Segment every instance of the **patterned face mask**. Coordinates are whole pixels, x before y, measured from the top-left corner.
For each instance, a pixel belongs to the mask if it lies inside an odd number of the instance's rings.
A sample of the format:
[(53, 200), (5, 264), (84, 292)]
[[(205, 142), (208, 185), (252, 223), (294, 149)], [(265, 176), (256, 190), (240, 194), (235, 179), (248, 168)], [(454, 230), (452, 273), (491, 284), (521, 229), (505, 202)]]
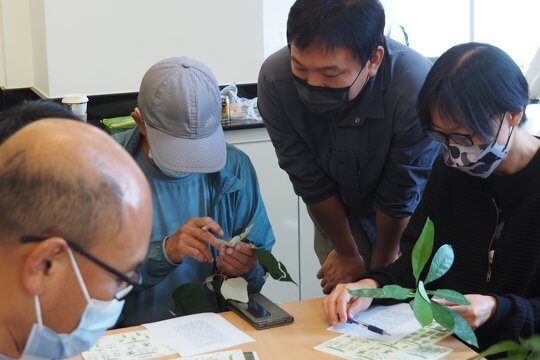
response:
[(446, 165), (457, 168), (472, 176), (487, 178), (497, 167), (508, 154), (508, 146), (514, 127), (512, 127), (506, 143), (502, 145), (497, 142), (500, 130), (502, 126), (502, 122), (493, 142), (489, 144), (475, 145), (467, 146), (455, 144), (443, 144), (443, 154)]

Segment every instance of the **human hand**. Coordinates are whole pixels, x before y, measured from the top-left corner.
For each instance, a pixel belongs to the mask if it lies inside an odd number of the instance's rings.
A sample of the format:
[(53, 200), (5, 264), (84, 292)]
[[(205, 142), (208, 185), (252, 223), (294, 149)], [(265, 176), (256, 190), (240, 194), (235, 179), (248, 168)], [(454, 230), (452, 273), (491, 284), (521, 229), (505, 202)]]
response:
[(494, 315), (497, 308), (497, 302), (495, 297), (475, 294), (469, 294), (464, 296), (471, 303), (468, 305), (459, 305), (444, 299), (432, 299), (442, 305), (446, 306), (457, 313), (462, 316), (473, 329), (476, 329), (486, 322), (490, 318)]
[(353, 281), (366, 271), (364, 260), (358, 252), (351, 254), (343, 255), (336, 252), (336, 250), (332, 250), (323, 264), (317, 274), (317, 278), (321, 280), (321, 287), (323, 287), (323, 293), (329, 294), (336, 285), (342, 283), (349, 283)]
[(323, 306), (326, 318), (332, 326), (336, 326), (340, 320), (344, 324), (348, 318), (353, 318), (357, 313), (366, 309), (371, 305), (373, 298), (358, 297), (352, 296), (349, 292), (349, 290), (378, 288), (379, 286), (378, 282), (372, 279), (364, 279), (354, 283), (342, 284), (338, 284), (328, 296), (323, 300)]
[(183, 261), (186, 256), (192, 257), (200, 262), (213, 262), (213, 257), (208, 245), (215, 246), (213, 233), (218, 236), (223, 236), (223, 232), (220, 226), (209, 217), (202, 218), (191, 218), (184, 223), (177, 231), (168, 238), (165, 244), (165, 250), (168, 257), (173, 263), (179, 263)]
[(221, 245), (219, 247), (219, 256), (216, 264), (219, 270), (229, 277), (236, 277), (244, 275), (256, 266), (257, 262), (257, 258), (253, 251), (253, 245), (247, 243), (241, 242), (232, 247)]

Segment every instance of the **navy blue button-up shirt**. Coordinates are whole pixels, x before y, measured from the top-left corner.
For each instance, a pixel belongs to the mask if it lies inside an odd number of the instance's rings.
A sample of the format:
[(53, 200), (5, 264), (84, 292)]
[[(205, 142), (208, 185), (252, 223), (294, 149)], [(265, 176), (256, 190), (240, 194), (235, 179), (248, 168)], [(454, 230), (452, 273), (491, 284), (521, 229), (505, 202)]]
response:
[(429, 61), (413, 50), (390, 39), (386, 39), (384, 59), (375, 77), (369, 80), (363, 93), (351, 110), (346, 113), (337, 113), (324, 117), (312, 114), (299, 98), (293, 80), (289, 48), (285, 47), (270, 56), (264, 63), (259, 74), (258, 87), (258, 106), (276, 151), (280, 167), (287, 172), (296, 192), (308, 204), (319, 203), (334, 194), (340, 195), (350, 216), (372, 217), (376, 209), (395, 218), (411, 216), (418, 204), (433, 163), (440, 151), (440, 146), (427, 137), (417, 117), (416, 105), (417, 95), (430, 68)]

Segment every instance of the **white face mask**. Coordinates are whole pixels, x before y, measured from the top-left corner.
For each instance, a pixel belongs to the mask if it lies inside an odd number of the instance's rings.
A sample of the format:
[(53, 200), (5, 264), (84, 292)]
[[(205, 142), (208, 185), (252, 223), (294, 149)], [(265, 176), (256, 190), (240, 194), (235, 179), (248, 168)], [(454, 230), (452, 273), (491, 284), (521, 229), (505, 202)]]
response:
[(28, 359), (63, 359), (77, 355), (93, 346), (106, 330), (115, 324), (121, 312), (124, 302), (114, 299), (110, 301), (103, 301), (90, 298), (88, 291), (74, 257), (70, 249), (68, 249), (68, 254), (81, 288), (88, 303), (82, 315), (81, 319), (77, 328), (69, 334), (59, 334), (47, 327), (43, 325), (39, 300), (38, 296), (35, 294), (35, 306), (37, 318), (37, 323), (34, 323), (21, 358)]

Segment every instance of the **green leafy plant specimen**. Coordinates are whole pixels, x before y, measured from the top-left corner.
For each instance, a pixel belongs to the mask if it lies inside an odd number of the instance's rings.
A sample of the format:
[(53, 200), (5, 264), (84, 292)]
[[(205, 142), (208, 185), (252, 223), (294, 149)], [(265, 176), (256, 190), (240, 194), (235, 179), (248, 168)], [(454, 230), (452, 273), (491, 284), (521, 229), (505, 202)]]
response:
[(454, 253), (452, 247), (446, 244), (440, 247), (433, 257), (426, 278), (420, 279), (421, 275), (433, 251), (434, 239), (434, 227), (432, 221), (428, 218), (412, 252), (412, 268), (414, 277), (416, 281), (416, 289), (409, 289), (396, 285), (388, 285), (378, 289), (366, 289), (350, 290), (351, 295), (359, 297), (386, 298), (401, 300), (412, 298), (411, 306), (414, 314), (419, 323), (423, 326), (431, 324), (434, 320), (449, 331), (472, 346), (478, 347), (477, 339), (472, 329), (460, 315), (446, 307), (432, 300), (432, 297), (442, 298), (460, 305), (469, 305), (469, 301), (459, 292), (447, 289), (428, 290), (425, 286), (444, 275), (452, 266), (454, 259)]
[[(203, 284), (184, 284), (178, 287), (172, 292), (171, 297), (174, 300), (175, 306), (173, 314), (178, 316), (204, 312), (208, 308), (207, 303), (207, 298), (209, 291), (214, 292), (219, 301), (230, 299), (246, 303), (248, 302), (248, 283), (242, 277), (230, 278), (218, 271), (207, 278)], [(297, 285), (288, 272), (284, 264), (279, 261), (267, 250), (263, 248), (254, 248), (253, 251), (263, 269), (274, 279), (279, 281), (292, 282)], [(217, 245), (233, 246), (241, 241), (251, 243), (246, 239), (253, 225), (249, 225), (243, 233), (228, 240), (214, 239)]]
[(480, 359), (484, 357), (497, 354), (506, 353), (505, 359), (520, 360), (536, 360), (540, 359), (540, 335), (535, 335), (528, 339), (524, 340), (523, 339), (518, 342), (507, 340), (493, 345), (478, 355), (469, 359), (472, 360)]

